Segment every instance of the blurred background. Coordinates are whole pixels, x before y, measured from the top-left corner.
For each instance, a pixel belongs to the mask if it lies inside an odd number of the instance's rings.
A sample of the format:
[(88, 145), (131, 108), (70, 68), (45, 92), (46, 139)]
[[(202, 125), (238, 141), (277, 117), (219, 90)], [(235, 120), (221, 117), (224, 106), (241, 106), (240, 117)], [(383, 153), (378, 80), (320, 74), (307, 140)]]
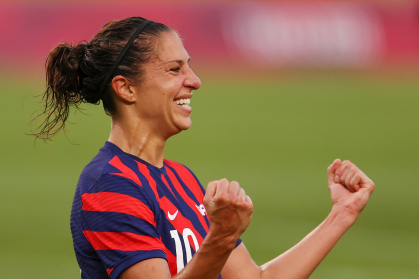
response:
[(418, 178), (419, 154), (419, 2), (410, 0), (378, 1), (229, 1), (31, 1), (17, 0), (0, 2), (0, 159), (0, 268), (3, 278), (79, 278), (80, 273), (73, 251), (69, 223), (71, 205), (79, 174), (107, 139), (110, 131), (110, 119), (105, 115), (101, 106), (85, 105), (82, 112), (73, 112), (64, 133), (60, 133), (51, 143), (34, 142), (28, 122), (39, 113), (41, 97), (45, 84), (44, 62), (48, 52), (60, 42), (89, 41), (106, 22), (130, 16), (140, 16), (164, 23), (178, 30), (192, 59), (191, 65), (203, 84), (192, 100), (193, 127), (169, 140), (165, 157), (181, 162), (193, 170), (204, 186), (211, 180), (226, 178), (239, 181), (253, 200), (255, 209), (251, 225), (242, 237), (256, 263), (262, 264), (290, 248), (319, 224), (329, 213), (331, 206), (326, 180), (326, 168), (336, 158), (351, 159), (376, 183), (376, 190), (362, 215), (310, 278), (326, 279), (366, 278), (419, 278), (419, 191)]

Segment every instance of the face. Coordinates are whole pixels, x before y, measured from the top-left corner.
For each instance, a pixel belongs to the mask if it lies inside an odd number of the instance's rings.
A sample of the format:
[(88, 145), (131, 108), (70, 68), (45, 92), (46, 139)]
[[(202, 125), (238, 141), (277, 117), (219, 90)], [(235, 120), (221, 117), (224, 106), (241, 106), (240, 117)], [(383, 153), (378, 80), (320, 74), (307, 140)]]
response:
[(187, 129), (191, 126), (191, 121), (190, 117), (192, 110), (190, 103), (193, 90), (197, 90), (201, 85), (200, 79), (194, 74), (189, 65), (190, 58), (183, 45), (179, 37), (173, 32), (164, 32), (157, 41), (157, 57), (143, 66), (145, 74), (143, 80), (138, 86), (138, 100), (136, 104), (140, 119), (144, 123), (146, 123), (153, 132), (168, 137)]

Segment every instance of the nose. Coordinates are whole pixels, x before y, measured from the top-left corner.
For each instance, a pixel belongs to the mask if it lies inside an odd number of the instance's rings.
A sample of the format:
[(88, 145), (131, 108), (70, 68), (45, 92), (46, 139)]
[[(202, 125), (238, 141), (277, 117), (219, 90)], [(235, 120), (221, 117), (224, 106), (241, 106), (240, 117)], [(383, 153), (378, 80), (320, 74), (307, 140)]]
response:
[(189, 68), (187, 77), (186, 78), (184, 82), (184, 84), (186, 87), (190, 87), (192, 90), (196, 90), (200, 88), (201, 84), (201, 81), (195, 73)]

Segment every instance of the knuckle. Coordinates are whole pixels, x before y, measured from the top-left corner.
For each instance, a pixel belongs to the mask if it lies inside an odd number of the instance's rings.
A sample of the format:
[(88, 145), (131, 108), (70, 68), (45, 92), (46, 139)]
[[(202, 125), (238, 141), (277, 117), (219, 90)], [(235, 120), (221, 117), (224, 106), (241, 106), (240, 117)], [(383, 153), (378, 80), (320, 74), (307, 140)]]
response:
[(358, 176), (356, 174), (352, 177), (351, 182), (351, 183), (356, 184), (360, 181), (358, 181)]
[(253, 203), (251, 199), (247, 194), (245, 200), (247, 201), (245, 202), (252, 205), (253, 207)]
[(224, 187), (224, 186), (228, 185), (228, 180), (224, 178), (222, 179), (218, 182), (218, 186)]
[(375, 189), (375, 185), (374, 182), (371, 181), (370, 189), (371, 188), (373, 191)]
[(229, 188), (232, 189), (238, 189), (239, 187), (239, 186), (238, 182), (234, 181), (233, 181), (229, 183)]
[(225, 191), (220, 191), (218, 194), (218, 196), (216, 196), (216, 200), (219, 201), (225, 201), (227, 200), (227, 196)]

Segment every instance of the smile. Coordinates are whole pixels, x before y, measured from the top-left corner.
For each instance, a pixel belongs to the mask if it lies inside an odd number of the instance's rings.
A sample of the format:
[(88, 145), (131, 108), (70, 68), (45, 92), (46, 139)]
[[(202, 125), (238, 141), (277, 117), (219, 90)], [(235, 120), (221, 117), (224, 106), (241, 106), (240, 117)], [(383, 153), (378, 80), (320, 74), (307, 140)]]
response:
[(190, 101), (190, 99), (177, 99), (179, 100), (174, 100), (174, 103), (180, 106), (185, 107), (189, 107)]

